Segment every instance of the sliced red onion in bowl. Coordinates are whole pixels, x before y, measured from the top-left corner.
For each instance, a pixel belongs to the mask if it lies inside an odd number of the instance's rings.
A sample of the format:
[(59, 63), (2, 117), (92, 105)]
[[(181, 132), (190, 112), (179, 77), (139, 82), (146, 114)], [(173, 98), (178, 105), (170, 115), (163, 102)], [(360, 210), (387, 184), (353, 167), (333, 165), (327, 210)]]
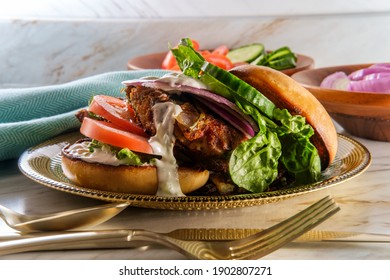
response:
[(320, 87), (333, 89), (364, 92), (386, 93), (390, 93), (390, 63), (378, 63), (366, 68), (360, 69), (355, 71), (348, 75), (343, 72), (336, 72), (325, 77), (321, 83)]
[(351, 81), (348, 86), (348, 90), (352, 91), (367, 92), (389, 93), (390, 93), (390, 76), (388, 77), (377, 79), (372, 79), (356, 81)]
[(364, 77), (371, 74), (380, 73), (390, 73), (390, 67), (382, 67), (376, 66), (378, 67), (370, 67), (357, 70), (348, 75), (348, 76), (352, 81), (356, 81), (364, 79)]

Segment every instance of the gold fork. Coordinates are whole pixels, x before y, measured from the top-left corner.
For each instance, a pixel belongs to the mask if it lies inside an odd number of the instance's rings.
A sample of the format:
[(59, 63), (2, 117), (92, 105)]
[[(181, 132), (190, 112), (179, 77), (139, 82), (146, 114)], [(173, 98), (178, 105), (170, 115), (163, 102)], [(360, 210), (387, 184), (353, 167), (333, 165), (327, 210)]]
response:
[(153, 232), (144, 230), (129, 230), (131, 229), (99, 231), (73, 232), (36, 237), (0, 242), (0, 255), (37, 250), (43, 250), (54, 249), (59, 245), (62, 249), (71, 248), (77, 248), (78, 244), (81, 247), (87, 243), (99, 242), (106, 241), (110, 244), (132, 241), (148, 242), (161, 244), (170, 248), (174, 249), (192, 259), (255, 259), (260, 258), (274, 251), (313, 228), (337, 212), (339, 208), (330, 197), (325, 197), (311, 206), (303, 210), (297, 214), (267, 229), (242, 239), (230, 241), (187, 241), (171, 237), (166, 234)]

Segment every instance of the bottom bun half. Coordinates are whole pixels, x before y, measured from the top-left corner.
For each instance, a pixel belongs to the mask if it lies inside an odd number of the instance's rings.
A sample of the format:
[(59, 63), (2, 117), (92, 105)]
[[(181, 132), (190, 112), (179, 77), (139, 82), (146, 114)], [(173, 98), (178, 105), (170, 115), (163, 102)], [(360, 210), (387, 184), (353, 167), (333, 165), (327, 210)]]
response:
[[(95, 163), (90, 163), (74, 158), (70, 158), (64, 155), (62, 157), (62, 168), (65, 176), (73, 182), (80, 186), (87, 188), (111, 192), (136, 194), (151, 195), (155, 195), (157, 191), (159, 182), (158, 181), (157, 168), (153, 166), (113, 166)], [(179, 167), (178, 171), (179, 175), (179, 182), (183, 193), (186, 194), (190, 193), (205, 185), (209, 178), (209, 172), (206, 170), (200, 170), (182, 167)]]

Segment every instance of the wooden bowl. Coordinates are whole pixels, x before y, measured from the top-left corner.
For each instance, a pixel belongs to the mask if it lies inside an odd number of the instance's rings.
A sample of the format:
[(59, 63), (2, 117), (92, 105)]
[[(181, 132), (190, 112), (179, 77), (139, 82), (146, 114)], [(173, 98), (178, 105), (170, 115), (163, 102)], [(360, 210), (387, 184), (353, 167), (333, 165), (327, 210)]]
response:
[(325, 77), (335, 72), (340, 71), (345, 72), (347, 75), (356, 70), (368, 67), (373, 64), (358, 64), (352, 65), (337, 66), (307, 70), (293, 74), (292, 78), (298, 82), (311, 92), (323, 105), (335, 121), (341, 125), (346, 131), (353, 135), (369, 139), (390, 142), (390, 93), (356, 92), (322, 88), (321, 89), (320, 84)]
[[(166, 56), (166, 52), (159, 53), (154, 53), (135, 57), (129, 60), (128, 61), (127, 66), (129, 70), (133, 70), (156, 69), (161, 69), (162, 62), (165, 56)], [(311, 57), (299, 54), (295, 54), (297, 55), (297, 63), (296, 67), (288, 69), (282, 70), (280, 71), (290, 76), (295, 73), (301, 71), (308, 69), (312, 69), (314, 66), (314, 61)]]

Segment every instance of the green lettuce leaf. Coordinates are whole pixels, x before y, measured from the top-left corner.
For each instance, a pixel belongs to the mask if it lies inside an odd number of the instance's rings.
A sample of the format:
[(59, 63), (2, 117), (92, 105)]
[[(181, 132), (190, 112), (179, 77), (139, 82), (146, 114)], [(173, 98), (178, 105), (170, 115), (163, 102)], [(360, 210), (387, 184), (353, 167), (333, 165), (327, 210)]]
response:
[(120, 148), (109, 145), (96, 140), (92, 140), (89, 145), (88, 148), (89, 148), (89, 152), (93, 153), (96, 150), (101, 150), (116, 156), (117, 160), (121, 160), (121, 164), (126, 165), (133, 165), (138, 166), (148, 161), (148, 160), (143, 159), (137, 154), (131, 151), (130, 149), (126, 148)]
[(123, 148), (116, 153), (116, 157), (128, 165), (133, 165), (138, 166), (143, 164), (142, 160), (141, 159), (138, 155), (127, 148)]
[(276, 128), (270, 128), (277, 133), (282, 144), (282, 154), (281, 161), (286, 168), (291, 173), (293, 173), (296, 180), (296, 184), (302, 184), (311, 183), (319, 180), (321, 173), (321, 164), (318, 152), (314, 145), (310, 141), (310, 137), (314, 134), (314, 130), (310, 125), (306, 123), (305, 118), (299, 115), (293, 116), (286, 110), (275, 109), (273, 118), (281, 124)]
[(278, 174), (278, 160), (281, 155), (281, 144), (276, 134), (268, 130), (265, 134), (259, 133), (252, 138), (239, 145), (233, 152), (230, 158), (229, 164), (230, 174), (233, 181), (239, 186), (249, 191), (256, 193), (265, 191), (270, 184), (275, 180)]

